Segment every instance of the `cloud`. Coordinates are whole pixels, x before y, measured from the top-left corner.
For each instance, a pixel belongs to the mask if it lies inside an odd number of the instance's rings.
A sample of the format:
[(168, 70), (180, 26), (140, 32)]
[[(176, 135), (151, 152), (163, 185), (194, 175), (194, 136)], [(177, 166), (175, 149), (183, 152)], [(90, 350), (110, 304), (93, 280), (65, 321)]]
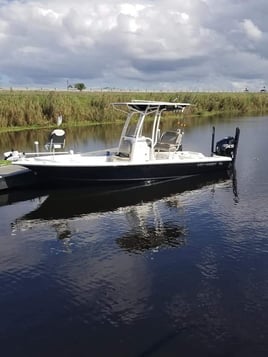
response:
[(249, 39), (256, 40), (260, 40), (262, 36), (262, 33), (256, 25), (249, 19), (245, 19), (241, 24), (243, 29), (244, 30), (246, 35), (247, 35)]
[[(268, 27), (265, 17), (268, 6), (264, 0), (260, 0), (252, 5), (251, 2), (224, 0), (193, 0), (189, 3), (182, 0), (145, 0), (137, 1), (106, 0), (100, 1), (48, 0), (24, 0), (10, 1), (0, 0), (0, 86), (65, 87), (67, 79), (70, 82), (82, 81), (89, 87), (106, 87), (150, 89), (175, 89), (198, 90), (208, 89), (231, 90), (241, 82), (241, 87), (250, 78), (247, 87), (258, 88), (267, 81), (268, 65), (267, 35)], [(258, 66), (261, 70), (255, 71)]]

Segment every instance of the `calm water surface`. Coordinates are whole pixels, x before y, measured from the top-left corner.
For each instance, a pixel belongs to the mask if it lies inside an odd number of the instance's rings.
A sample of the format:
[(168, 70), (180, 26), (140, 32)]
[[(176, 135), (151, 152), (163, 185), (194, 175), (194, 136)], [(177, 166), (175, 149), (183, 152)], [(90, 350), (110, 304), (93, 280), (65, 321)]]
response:
[[(250, 117), (198, 123), (185, 129), (184, 148), (209, 152), (212, 125), (216, 124), (216, 135), (218, 139), (226, 135), (233, 135), (237, 125), (241, 130), (235, 177), (214, 177), (193, 182), (171, 182), (140, 187), (122, 187), (50, 191), (27, 190), (0, 195), (0, 356), (238, 356), (268, 356), (268, 157), (267, 153), (268, 117)], [(104, 127), (67, 133), (68, 144), (79, 150), (97, 149), (114, 146), (121, 128)], [(24, 139), (5, 134), (1, 138), (2, 152), (10, 148), (2, 146), (11, 141), (13, 145)], [(29, 147), (36, 138), (28, 137)]]

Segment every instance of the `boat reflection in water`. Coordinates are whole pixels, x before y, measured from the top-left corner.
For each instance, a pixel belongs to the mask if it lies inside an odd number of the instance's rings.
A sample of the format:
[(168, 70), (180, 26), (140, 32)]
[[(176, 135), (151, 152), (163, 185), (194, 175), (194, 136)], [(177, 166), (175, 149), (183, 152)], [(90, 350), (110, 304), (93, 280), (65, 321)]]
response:
[[(183, 226), (178, 226), (175, 221), (172, 225), (170, 222), (168, 224), (162, 221), (160, 216), (158, 215), (154, 221), (154, 225), (145, 225), (143, 220), (137, 227), (133, 228), (130, 233), (127, 233), (117, 239), (116, 241), (119, 247), (129, 252), (137, 253), (152, 249), (156, 250), (160, 248), (168, 248), (184, 246), (186, 242), (187, 229)], [(138, 213), (137, 211), (131, 213)]]
[[(175, 209), (181, 209), (180, 193), (198, 189), (204, 186), (230, 182), (230, 173), (208, 175), (203, 175), (188, 177), (155, 183), (149, 183), (141, 185), (107, 186), (96, 186), (89, 188), (83, 188), (42, 191), (35, 191), (36, 197), (43, 198), (36, 209), (17, 219), (13, 226), (13, 230), (22, 230), (49, 225), (56, 230), (58, 239), (72, 238), (74, 234), (74, 222), (79, 225), (85, 220), (88, 228), (89, 219), (99, 220), (98, 224), (102, 225), (102, 215), (116, 213), (112, 219), (116, 220), (119, 214), (126, 222), (124, 231), (115, 239), (120, 248), (134, 253), (152, 249), (178, 247), (186, 244), (187, 229), (183, 222), (174, 221), (161, 214), (170, 208)], [(28, 195), (34, 195), (31, 190)]]

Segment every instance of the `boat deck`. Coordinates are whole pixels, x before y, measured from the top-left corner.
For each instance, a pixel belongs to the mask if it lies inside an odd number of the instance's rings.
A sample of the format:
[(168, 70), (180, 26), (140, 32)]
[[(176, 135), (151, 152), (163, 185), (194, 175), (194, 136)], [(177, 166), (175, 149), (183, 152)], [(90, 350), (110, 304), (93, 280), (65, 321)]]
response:
[[(89, 167), (126, 166), (144, 165), (177, 164), (215, 162), (228, 162), (232, 160), (230, 157), (219, 156), (215, 155), (211, 156), (206, 156), (201, 153), (189, 151), (179, 151), (175, 152), (159, 152), (155, 153), (155, 158), (151, 160), (137, 159), (133, 160), (128, 157), (112, 156), (97, 156), (76, 154), (66, 155), (46, 156), (23, 158), (19, 160), (18, 165), (22, 165), (29, 168), (38, 166), (51, 167)], [(17, 165), (16, 160), (13, 164)]]

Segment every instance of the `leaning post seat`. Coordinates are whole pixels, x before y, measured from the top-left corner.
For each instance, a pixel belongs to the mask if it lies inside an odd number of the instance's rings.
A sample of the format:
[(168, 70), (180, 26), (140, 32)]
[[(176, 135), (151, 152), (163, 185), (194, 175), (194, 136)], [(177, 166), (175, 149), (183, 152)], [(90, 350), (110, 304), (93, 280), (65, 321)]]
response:
[(182, 141), (183, 132), (179, 129), (176, 131), (167, 131), (163, 132), (159, 140), (153, 148), (157, 151), (176, 151), (180, 150)]
[(50, 151), (52, 151), (56, 149), (63, 149), (65, 146), (65, 137), (66, 135), (64, 130), (62, 129), (55, 129), (50, 133), (47, 144), (45, 146), (46, 149)]

